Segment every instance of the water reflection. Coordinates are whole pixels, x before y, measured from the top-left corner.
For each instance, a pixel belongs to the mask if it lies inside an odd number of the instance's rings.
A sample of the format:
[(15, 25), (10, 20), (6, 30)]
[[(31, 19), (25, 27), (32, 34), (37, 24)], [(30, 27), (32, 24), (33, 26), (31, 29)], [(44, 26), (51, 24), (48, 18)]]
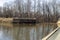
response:
[(40, 40), (52, 31), (58, 26), (55, 24), (33, 24), (35, 25), (29, 24), (8, 24), (4, 23), (6, 24), (0, 24), (0, 40)]

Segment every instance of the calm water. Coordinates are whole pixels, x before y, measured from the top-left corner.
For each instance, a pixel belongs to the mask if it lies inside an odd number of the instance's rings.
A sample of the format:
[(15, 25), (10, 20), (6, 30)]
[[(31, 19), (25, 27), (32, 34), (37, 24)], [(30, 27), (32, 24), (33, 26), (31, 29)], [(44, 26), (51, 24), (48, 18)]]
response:
[(57, 25), (55, 24), (10, 24), (6, 23), (8, 24), (4, 23), (6, 24), (2, 23), (4, 24), (0, 24), (0, 40), (40, 40), (44, 37), (51, 32), (56, 28), (57, 28)]

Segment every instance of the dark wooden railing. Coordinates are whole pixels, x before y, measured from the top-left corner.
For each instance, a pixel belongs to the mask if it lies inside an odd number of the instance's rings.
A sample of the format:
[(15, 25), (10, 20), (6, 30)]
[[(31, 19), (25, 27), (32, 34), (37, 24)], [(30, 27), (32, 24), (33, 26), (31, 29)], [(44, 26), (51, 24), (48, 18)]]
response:
[(13, 23), (36, 23), (36, 18), (13, 18)]

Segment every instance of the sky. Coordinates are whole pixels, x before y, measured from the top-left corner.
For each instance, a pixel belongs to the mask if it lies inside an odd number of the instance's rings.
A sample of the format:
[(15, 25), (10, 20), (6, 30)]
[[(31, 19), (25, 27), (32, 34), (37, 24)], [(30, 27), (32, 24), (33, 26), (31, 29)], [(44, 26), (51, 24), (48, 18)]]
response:
[(0, 6), (4, 7), (3, 6), (3, 4), (6, 2), (15, 1), (13, 0), (0, 0)]
[[(3, 4), (6, 2), (10, 2), (15, 0), (0, 0), (0, 6), (4, 7), (3, 6)], [(41, 1), (44, 1), (47, 2), (45, 1), (49, 2), (53, 0), (48, 1), (50, 0), (42, 0)], [(59, 0), (58, 1), (57, 3), (60, 2)], [(42, 3), (43, 2), (41, 2), (41, 3)]]

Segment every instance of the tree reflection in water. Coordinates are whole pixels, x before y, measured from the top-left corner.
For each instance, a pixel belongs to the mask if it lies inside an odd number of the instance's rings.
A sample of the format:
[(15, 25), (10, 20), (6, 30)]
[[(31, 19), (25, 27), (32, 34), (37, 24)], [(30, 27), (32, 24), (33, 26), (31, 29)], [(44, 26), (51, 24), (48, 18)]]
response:
[(6, 25), (4, 24), (0, 24), (0, 40), (40, 40), (44, 37), (51, 32), (56, 28), (57, 28), (57, 25), (55, 24), (33, 24), (35, 25), (31, 24), (10, 24)]

